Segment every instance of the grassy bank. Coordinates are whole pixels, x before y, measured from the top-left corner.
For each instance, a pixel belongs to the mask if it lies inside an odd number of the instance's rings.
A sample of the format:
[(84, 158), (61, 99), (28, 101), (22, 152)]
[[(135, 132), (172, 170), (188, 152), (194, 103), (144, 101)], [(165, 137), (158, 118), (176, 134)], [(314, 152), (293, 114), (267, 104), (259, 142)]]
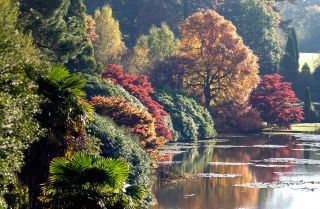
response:
[(268, 132), (285, 133), (320, 133), (320, 123), (300, 123), (298, 124), (293, 124), (291, 125), (291, 129), (281, 129), (277, 130), (268, 128), (264, 129), (264, 132)]

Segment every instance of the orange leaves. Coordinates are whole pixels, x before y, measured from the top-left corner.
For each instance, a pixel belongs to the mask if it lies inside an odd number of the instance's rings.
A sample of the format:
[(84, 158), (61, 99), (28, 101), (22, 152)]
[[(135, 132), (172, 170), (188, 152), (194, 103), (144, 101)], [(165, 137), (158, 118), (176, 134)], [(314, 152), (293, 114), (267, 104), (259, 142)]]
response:
[(97, 113), (101, 115), (107, 116), (111, 118), (120, 125), (124, 125), (129, 127), (134, 132), (140, 135), (141, 137), (140, 143), (148, 150), (149, 149), (151, 150), (164, 143), (164, 139), (156, 137), (155, 126), (155, 121), (149, 113), (144, 110), (140, 110), (124, 99), (119, 97), (107, 97), (96, 96), (91, 98), (91, 103)]
[(184, 88), (189, 93), (196, 93), (204, 101), (207, 106), (220, 104), (231, 100), (246, 101), (251, 90), (256, 87), (259, 81), (258, 72), (258, 59), (247, 46), (245, 46), (241, 37), (236, 34), (236, 29), (231, 22), (226, 20), (212, 9), (208, 11), (196, 13), (182, 23), (181, 30), (180, 56), (188, 57), (192, 57), (196, 64), (185, 73), (184, 82)]

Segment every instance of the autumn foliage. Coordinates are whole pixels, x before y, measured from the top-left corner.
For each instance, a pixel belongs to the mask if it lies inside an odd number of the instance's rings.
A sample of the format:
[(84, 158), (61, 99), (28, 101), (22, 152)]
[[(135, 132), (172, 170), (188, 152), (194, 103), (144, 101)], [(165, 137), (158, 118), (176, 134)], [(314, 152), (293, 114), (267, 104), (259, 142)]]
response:
[(163, 108), (161, 105), (151, 98), (150, 94), (155, 93), (155, 92), (150, 83), (147, 76), (139, 75), (132, 75), (123, 73), (123, 69), (121, 67), (114, 65), (107, 65), (105, 70), (101, 76), (106, 79), (110, 79), (114, 84), (119, 84), (132, 95), (139, 99), (141, 103), (147, 107), (149, 112), (155, 120), (155, 127), (158, 139), (162, 137), (168, 140), (172, 140), (172, 135), (165, 122), (162, 118), (170, 116), (169, 114), (163, 110)]
[(303, 112), (302, 108), (294, 105), (294, 103), (299, 102), (299, 100), (296, 96), (294, 92), (291, 88), (291, 83), (287, 82), (281, 82), (282, 76), (278, 74), (274, 74), (270, 75), (265, 75), (262, 80), (258, 87), (253, 91), (251, 96), (250, 101), (253, 107), (257, 109), (261, 114), (261, 118), (268, 123), (277, 124), (280, 126), (288, 126), (294, 122), (299, 122), (303, 120)]
[(86, 17), (86, 34), (88, 39), (92, 42), (94, 42), (95, 41), (97, 37), (96, 30), (96, 25), (94, 20), (92, 16), (88, 15)]
[(257, 132), (262, 130), (262, 122), (260, 117), (260, 113), (251, 106), (248, 102), (244, 103), (240, 103), (233, 101), (221, 104), (214, 108), (213, 113), (216, 119), (215, 124), (216, 129), (221, 132), (241, 132), (248, 133)]
[(101, 115), (107, 116), (113, 119), (116, 123), (120, 125), (124, 125), (131, 128), (130, 129), (134, 132), (142, 136), (140, 143), (147, 149), (153, 149), (160, 145), (162, 145), (164, 142), (163, 138), (159, 138), (156, 136), (154, 120), (150, 114), (144, 110), (141, 110), (132, 105), (131, 103), (124, 99), (119, 97), (107, 97), (96, 96), (91, 98), (91, 103), (95, 109), (96, 112)]
[(247, 101), (249, 93), (255, 88), (259, 81), (258, 72), (258, 59), (248, 47), (244, 43), (241, 37), (237, 34), (235, 26), (213, 10), (209, 10), (205, 12), (199, 12), (194, 14), (182, 23), (181, 28), (180, 56), (189, 58), (194, 60), (185, 69), (183, 80), (185, 90), (191, 94), (195, 94), (202, 99), (207, 107), (212, 106), (233, 100), (234, 101)]

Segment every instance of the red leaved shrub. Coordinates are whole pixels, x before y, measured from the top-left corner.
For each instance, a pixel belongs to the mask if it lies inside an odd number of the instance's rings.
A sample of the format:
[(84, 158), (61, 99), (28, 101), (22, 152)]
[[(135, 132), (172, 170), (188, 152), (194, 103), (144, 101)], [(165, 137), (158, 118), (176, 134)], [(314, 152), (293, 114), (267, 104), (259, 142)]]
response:
[(109, 79), (115, 84), (119, 84), (131, 94), (141, 101), (140, 102), (148, 108), (148, 112), (155, 118), (155, 122), (156, 132), (158, 137), (163, 137), (168, 140), (172, 140), (172, 135), (166, 124), (163, 119), (163, 117), (168, 116), (168, 113), (164, 111), (163, 107), (161, 105), (151, 98), (150, 94), (155, 93), (154, 89), (152, 87), (148, 77), (143, 75), (132, 75), (123, 73), (123, 69), (121, 67), (114, 65), (107, 65), (105, 70), (102, 74), (103, 79)]
[(276, 124), (281, 126), (289, 127), (290, 123), (299, 122), (303, 120), (303, 111), (301, 107), (295, 105), (299, 100), (296, 96), (294, 92), (291, 88), (291, 83), (287, 82), (281, 82), (282, 76), (278, 74), (274, 74), (270, 75), (266, 75), (262, 78), (261, 82), (256, 89), (252, 92), (251, 96), (250, 101), (253, 107), (259, 111), (263, 120), (271, 124)]

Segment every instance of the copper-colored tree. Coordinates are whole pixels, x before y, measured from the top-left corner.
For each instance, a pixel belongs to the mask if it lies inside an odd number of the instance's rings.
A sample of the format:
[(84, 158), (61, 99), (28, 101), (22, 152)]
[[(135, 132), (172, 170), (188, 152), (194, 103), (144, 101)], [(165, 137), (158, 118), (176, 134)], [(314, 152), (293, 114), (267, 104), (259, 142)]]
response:
[(258, 59), (253, 53), (243, 42), (242, 38), (236, 34), (236, 29), (231, 22), (226, 20), (212, 9), (205, 12), (200, 12), (196, 13), (184, 21), (181, 26), (180, 56), (193, 58), (194, 62), (191, 67), (185, 68), (185, 76), (183, 79), (185, 91), (189, 93), (196, 94), (203, 102), (207, 107), (214, 106), (231, 100), (246, 101), (251, 90), (256, 87), (259, 81), (258, 72)]

